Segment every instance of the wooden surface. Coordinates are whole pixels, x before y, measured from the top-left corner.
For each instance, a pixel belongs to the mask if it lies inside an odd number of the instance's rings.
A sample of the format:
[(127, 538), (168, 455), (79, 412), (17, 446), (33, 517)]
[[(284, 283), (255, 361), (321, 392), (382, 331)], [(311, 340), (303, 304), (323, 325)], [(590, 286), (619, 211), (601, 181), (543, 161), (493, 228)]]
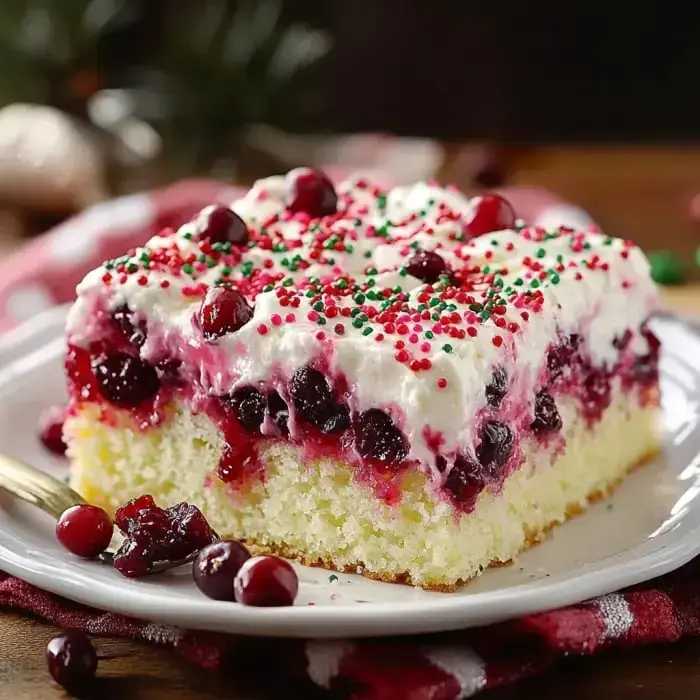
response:
[[(515, 162), (515, 183), (551, 186), (586, 207), (610, 233), (638, 240), (648, 248), (668, 248), (690, 256), (700, 242), (698, 228), (689, 217), (690, 197), (700, 190), (700, 149), (612, 150), (542, 149), (523, 153)], [(189, 666), (171, 651), (121, 640), (96, 640), (99, 655), (111, 657), (100, 662), (99, 683), (92, 697), (102, 700), (221, 700), (282, 700), (289, 698), (322, 699), (325, 695), (308, 686), (276, 684), (274, 670), (268, 667), (264, 654), (228, 669), (225, 674), (212, 674)], [(684, 700), (695, 699), (700, 693), (700, 637), (674, 644), (620, 653), (607, 653), (591, 659), (565, 659), (549, 675), (478, 696), (488, 700), (508, 700), (525, 697), (581, 699), (595, 697), (605, 700), (656, 700), (662, 697)], [(5, 611), (0, 616), (0, 700), (47, 700), (66, 697), (47, 675), (43, 658), (45, 645), (56, 629), (42, 622)], [(700, 285), (690, 285), (666, 290), (667, 305), (685, 312), (700, 312)], [(12, 236), (0, 231), (0, 256), (9, 248)]]

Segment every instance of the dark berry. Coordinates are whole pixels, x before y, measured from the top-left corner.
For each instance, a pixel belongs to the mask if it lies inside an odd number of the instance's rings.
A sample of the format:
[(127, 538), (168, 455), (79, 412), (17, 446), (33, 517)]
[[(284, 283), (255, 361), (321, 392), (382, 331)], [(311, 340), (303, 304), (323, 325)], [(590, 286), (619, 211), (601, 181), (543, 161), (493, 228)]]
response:
[(408, 453), (408, 446), (406, 438), (386, 413), (378, 409), (370, 409), (360, 414), (356, 419), (354, 427), (355, 441), (355, 446), (360, 456), (364, 458), (392, 464), (400, 463)]
[(270, 417), (276, 425), (281, 434), (285, 436), (289, 434), (288, 422), (289, 418), (289, 410), (286, 403), (277, 391), (273, 390), (267, 394), (267, 409)]
[(154, 397), (159, 392), (160, 384), (156, 370), (150, 365), (138, 358), (124, 353), (115, 353), (94, 359), (92, 365), (94, 373), (101, 391), (105, 398), (114, 405), (122, 407), (134, 407)]
[(571, 373), (571, 369), (578, 359), (578, 350), (580, 342), (580, 338), (577, 334), (573, 334), (564, 338), (560, 343), (550, 348), (547, 355), (547, 365), (550, 375), (550, 380), (554, 381)]
[(448, 273), (448, 268), (443, 258), (435, 252), (422, 250), (419, 250), (408, 259), (406, 266), (408, 273), (426, 283), (431, 284), (438, 281), (441, 275)]
[(454, 497), (462, 508), (466, 510), (471, 510), (485, 485), (483, 469), (473, 458), (462, 455), (458, 455), (448, 474), (443, 487)]
[(253, 315), (253, 308), (249, 305), (247, 300), (241, 292), (227, 287), (213, 287), (208, 290), (203, 300), (199, 311), (199, 324), (205, 338), (210, 340), (218, 338), (228, 333), (233, 333), (249, 322)]
[(234, 409), (236, 416), (241, 424), (248, 432), (259, 433), (260, 429), (265, 417), (265, 400), (262, 394), (253, 387), (243, 387), (234, 391), (229, 400)]
[(486, 396), (488, 405), (494, 409), (499, 407), (508, 390), (508, 375), (503, 367), (498, 367), (493, 373), (490, 381), (486, 388)]
[(41, 441), (46, 448), (53, 453), (59, 455), (65, 455), (67, 447), (63, 437), (63, 426), (65, 418), (65, 408), (61, 406), (54, 406), (47, 409), (41, 414), (39, 422), (39, 436)]
[(79, 556), (86, 558), (92, 558), (106, 550), (111, 541), (113, 533), (113, 524), (109, 516), (103, 509), (93, 505), (81, 504), (66, 509), (61, 515), (56, 526), (56, 536), (58, 540), (66, 549)]
[(324, 173), (312, 168), (302, 167), (290, 171), (285, 177), (285, 203), (288, 209), (293, 212), (303, 212), (314, 218), (330, 215), (336, 212), (338, 199), (334, 186)]
[(324, 434), (330, 434), (342, 432), (350, 426), (350, 420), (349, 411), (345, 405), (341, 404), (337, 404), (332, 407), (327, 416), (319, 427)]
[(149, 573), (156, 562), (180, 561), (193, 553), (218, 540), (218, 538), (207, 522), (203, 515), (196, 507), (186, 503), (180, 503), (164, 509), (157, 506), (151, 496), (145, 495), (130, 501), (118, 509), (115, 515), (115, 523), (126, 539), (114, 557), (114, 567), (126, 577), (138, 577)]
[(471, 210), (467, 217), (465, 225), (465, 233), (470, 237), (475, 237), (497, 231), (513, 228), (516, 220), (515, 213), (509, 202), (499, 195), (493, 193), (473, 198), (471, 204)]
[(490, 478), (495, 479), (500, 478), (504, 466), (513, 452), (514, 437), (510, 428), (504, 423), (493, 421), (487, 421), (483, 427), (480, 436), (481, 441), (476, 450), (476, 456)]
[(534, 409), (534, 419), (530, 426), (533, 431), (538, 434), (549, 433), (559, 430), (562, 426), (562, 421), (555, 402), (552, 396), (545, 390), (541, 390), (536, 394)]
[(142, 321), (136, 321), (134, 314), (125, 303), (115, 309), (112, 313), (112, 317), (115, 323), (130, 344), (139, 349), (145, 342), (147, 337), (146, 330), (146, 324)]
[(289, 383), (289, 391), (296, 413), (301, 419), (309, 422), (319, 427), (323, 424), (332, 410), (334, 401), (333, 391), (326, 377), (320, 372), (310, 367), (306, 366), (296, 370)]
[(193, 563), (193, 576), (195, 584), (208, 597), (216, 600), (229, 601), (235, 601), (234, 580), (244, 562), (248, 560), (251, 555), (244, 545), (236, 541), (226, 540), (209, 545), (199, 552)]
[(582, 387), (582, 394), (581, 394), (584, 412), (591, 418), (599, 417), (605, 409), (609, 406), (611, 399), (611, 387), (609, 374), (605, 369), (588, 367), (585, 376)]
[(244, 562), (235, 578), (234, 585), (236, 601), (245, 605), (261, 607), (275, 607), (292, 605), (298, 592), (298, 578), (292, 566), (286, 561), (275, 556), (261, 556), (251, 558)]
[(196, 218), (196, 229), (200, 238), (206, 238), (212, 243), (229, 243), (239, 247), (247, 245), (249, 238), (249, 231), (247, 225), (240, 216), (227, 207), (212, 205), (202, 210)]
[(72, 693), (84, 691), (93, 680), (97, 669), (98, 661), (96, 651), (88, 637), (80, 631), (68, 631), (52, 638), (46, 648), (45, 656), (49, 672), (56, 683)]

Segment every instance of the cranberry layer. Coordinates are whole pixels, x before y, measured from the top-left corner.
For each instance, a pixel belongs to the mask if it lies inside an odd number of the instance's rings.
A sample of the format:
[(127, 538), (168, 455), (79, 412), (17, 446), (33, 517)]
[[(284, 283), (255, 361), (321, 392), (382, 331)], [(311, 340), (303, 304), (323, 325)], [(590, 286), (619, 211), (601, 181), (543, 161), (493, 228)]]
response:
[[(342, 377), (332, 377), (321, 357), (316, 365), (299, 368), (290, 377), (277, 377), (267, 385), (241, 386), (228, 396), (209, 396), (201, 385), (199, 368), (164, 353), (148, 363), (139, 356), (147, 336), (146, 329), (124, 306), (98, 323), (101, 339), (87, 348), (69, 347), (66, 364), (73, 405), (92, 402), (102, 408), (101, 419), (109, 423), (117, 416), (111, 407), (130, 411), (137, 428), (145, 430), (162, 422), (172, 401), (182, 401), (195, 412), (205, 412), (221, 430), (226, 443), (215, 475), (235, 489), (252, 479), (265, 479), (264, 467), (259, 457), (262, 445), (272, 440), (291, 442), (301, 447), (304, 458), (332, 457), (355, 466), (358, 479), (372, 487), (379, 498), (391, 503), (400, 497), (400, 476), (409, 466), (410, 443), (390, 414), (378, 407), (354, 412), (348, 386)], [(613, 341), (619, 357), (613, 367), (595, 365), (587, 355), (578, 335), (567, 335), (551, 346), (538, 377), (539, 389), (526, 400), (518, 399), (506, 367), (495, 367), (484, 389), (484, 408), (478, 413), (473, 429), (474, 445), (459, 453), (446, 453), (439, 427), (426, 425), (423, 434), (433, 451), (439, 491), (461, 511), (470, 512), (483, 488), (499, 489), (506, 477), (522, 464), (521, 441), (525, 438), (537, 441), (554, 456), (563, 448), (562, 421), (556, 403), (564, 397), (575, 402), (589, 427), (594, 427), (610, 404), (614, 379), (641, 404), (657, 401), (659, 342), (648, 328), (643, 327), (635, 333), (644, 337), (648, 351), (642, 356), (632, 353), (632, 330)]]

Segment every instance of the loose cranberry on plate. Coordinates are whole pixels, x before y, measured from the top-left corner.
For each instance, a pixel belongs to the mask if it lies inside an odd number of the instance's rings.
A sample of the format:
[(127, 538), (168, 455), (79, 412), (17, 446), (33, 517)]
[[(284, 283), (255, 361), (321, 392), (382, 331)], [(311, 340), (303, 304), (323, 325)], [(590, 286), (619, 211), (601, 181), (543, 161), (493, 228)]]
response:
[(285, 203), (288, 210), (295, 213), (304, 213), (314, 218), (330, 215), (336, 213), (338, 198), (334, 186), (325, 174), (319, 170), (306, 167), (301, 167), (290, 171), (285, 177)]
[(249, 231), (247, 225), (240, 216), (227, 207), (223, 206), (212, 205), (202, 210), (196, 218), (196, 228), (200, 237), (208, 239), (212, 243), (229, 243), (239, 247), (247, 245), (249, 238)]
[(223, 601), (235, 601), (234, 580), (243, 565), (251, 556), (246, 547), (237, 541), (225, 540), (210, 545), (200, 550), (193, 563), (193, 579), (200, 591), (210, 598)]
[(51, 452), (58, 455), (65, 455), (67, 447), (63, 437), (63, 426), (65, 418), (65, 408), (61, 406), (52, 406), (44, 411), (41, 415), (39, 421), (39, 437), (44, 446)]
[(474, 197), (471, 202), (471, 209), (464, 227), (466, 234), (470, 237), (475, 237), (497, 231), (514, 228), (516, 218), (515, 213), (509, 202), (498, 194), (487, 194), (486, 195)]
[(62, 513), (56, 526), (56, 536), (58, 540), (66, 549), (79, 556), (86, 558), (92, 558), (106, 550), (110, 543), (113, 533), (113, 523), (109, 516), (103, 509), (93, 505), (81, 504), (67, 509)]
[(243, 294), (237, 290), (227, 287), (220, 286), (210, 288), (205, 295), (198, 313), (198, 318), (201, 330), (205, 338), (211, 340), (218, 338), (226, 334), (235, 332), (248, 323), (253, 316), (253, 309)]
[(81, 632), (75, 631), (67, 631), (52, 638), (47, 645), (45, 656), (49, 672), (56, 682), (71, 693), (78, 693), (85, 690), (93, 680), (97, 669), (98, 661), (96, 650), (87, 636)]
[(292, 566), (284, 560), (275, 556), (257, 556), (244, 562), (235, 579), (234, 584), (236, 601), (242, 604), (259, 607), (276, 607), (292, 605), (298, 592), (298, 578)]

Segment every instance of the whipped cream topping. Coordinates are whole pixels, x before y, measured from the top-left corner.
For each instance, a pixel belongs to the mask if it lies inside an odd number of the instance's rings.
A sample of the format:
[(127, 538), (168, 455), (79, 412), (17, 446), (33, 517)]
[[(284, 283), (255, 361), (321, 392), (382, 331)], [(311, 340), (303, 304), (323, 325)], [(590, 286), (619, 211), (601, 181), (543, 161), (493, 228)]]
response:
[[(633, 352), (642, 355), (648, 350), (638, 330), (657, 306), (657, 295), (644, 254), (634, 244), (596, 232), (548, 231), (523, 226), (469, 238), (464, 229), (476, 202), (453, 188), (425, 182), (386, 191), (360, 179), (338, 185), (338, 214), (316, 219), (285, 210), (285, 180), (280, 176), (258, 181), (245, 196), (230, 206), (249, 226), (251, 242), (241, 250), (200, 239), (195, 222), (154, 237), (142, 247), (89, 273), (77, 288), (78, 298), (68, 318), (68, 342), (85, 347), (99, 336), (98, 312), (126, 304), (147, 326), (149, 336), (140, 353), (147, 360), (167, 354), (197, 366), (203, 392), (222, 396), (242, 385), (285, 382), (299, 367), (321, 360), (328, 375), (345, 377), (350, 410), (384, 409), (409, 438), (410, 458), (434, 468), (437, 433), (442, 455), (474, 448), (474, 419), (486, 403), (485, 388), (497, 366), (508, 372), (510, 405), (532, 407), (548, 348), (562, 336), (579, 333), (586, 353), (596, 365), (613, 365), (619, 353), (612, 342), (630, 328)], [(246, 295), (254, 309), (253, 318), (243, 327), (212, 342), (204, 339), (195, 319), (207, 287), (228, 282)], [(452, 271), (453, 279), (427, 284), (408, 273), (405, 266), (416, 250), (436, 251)]]

